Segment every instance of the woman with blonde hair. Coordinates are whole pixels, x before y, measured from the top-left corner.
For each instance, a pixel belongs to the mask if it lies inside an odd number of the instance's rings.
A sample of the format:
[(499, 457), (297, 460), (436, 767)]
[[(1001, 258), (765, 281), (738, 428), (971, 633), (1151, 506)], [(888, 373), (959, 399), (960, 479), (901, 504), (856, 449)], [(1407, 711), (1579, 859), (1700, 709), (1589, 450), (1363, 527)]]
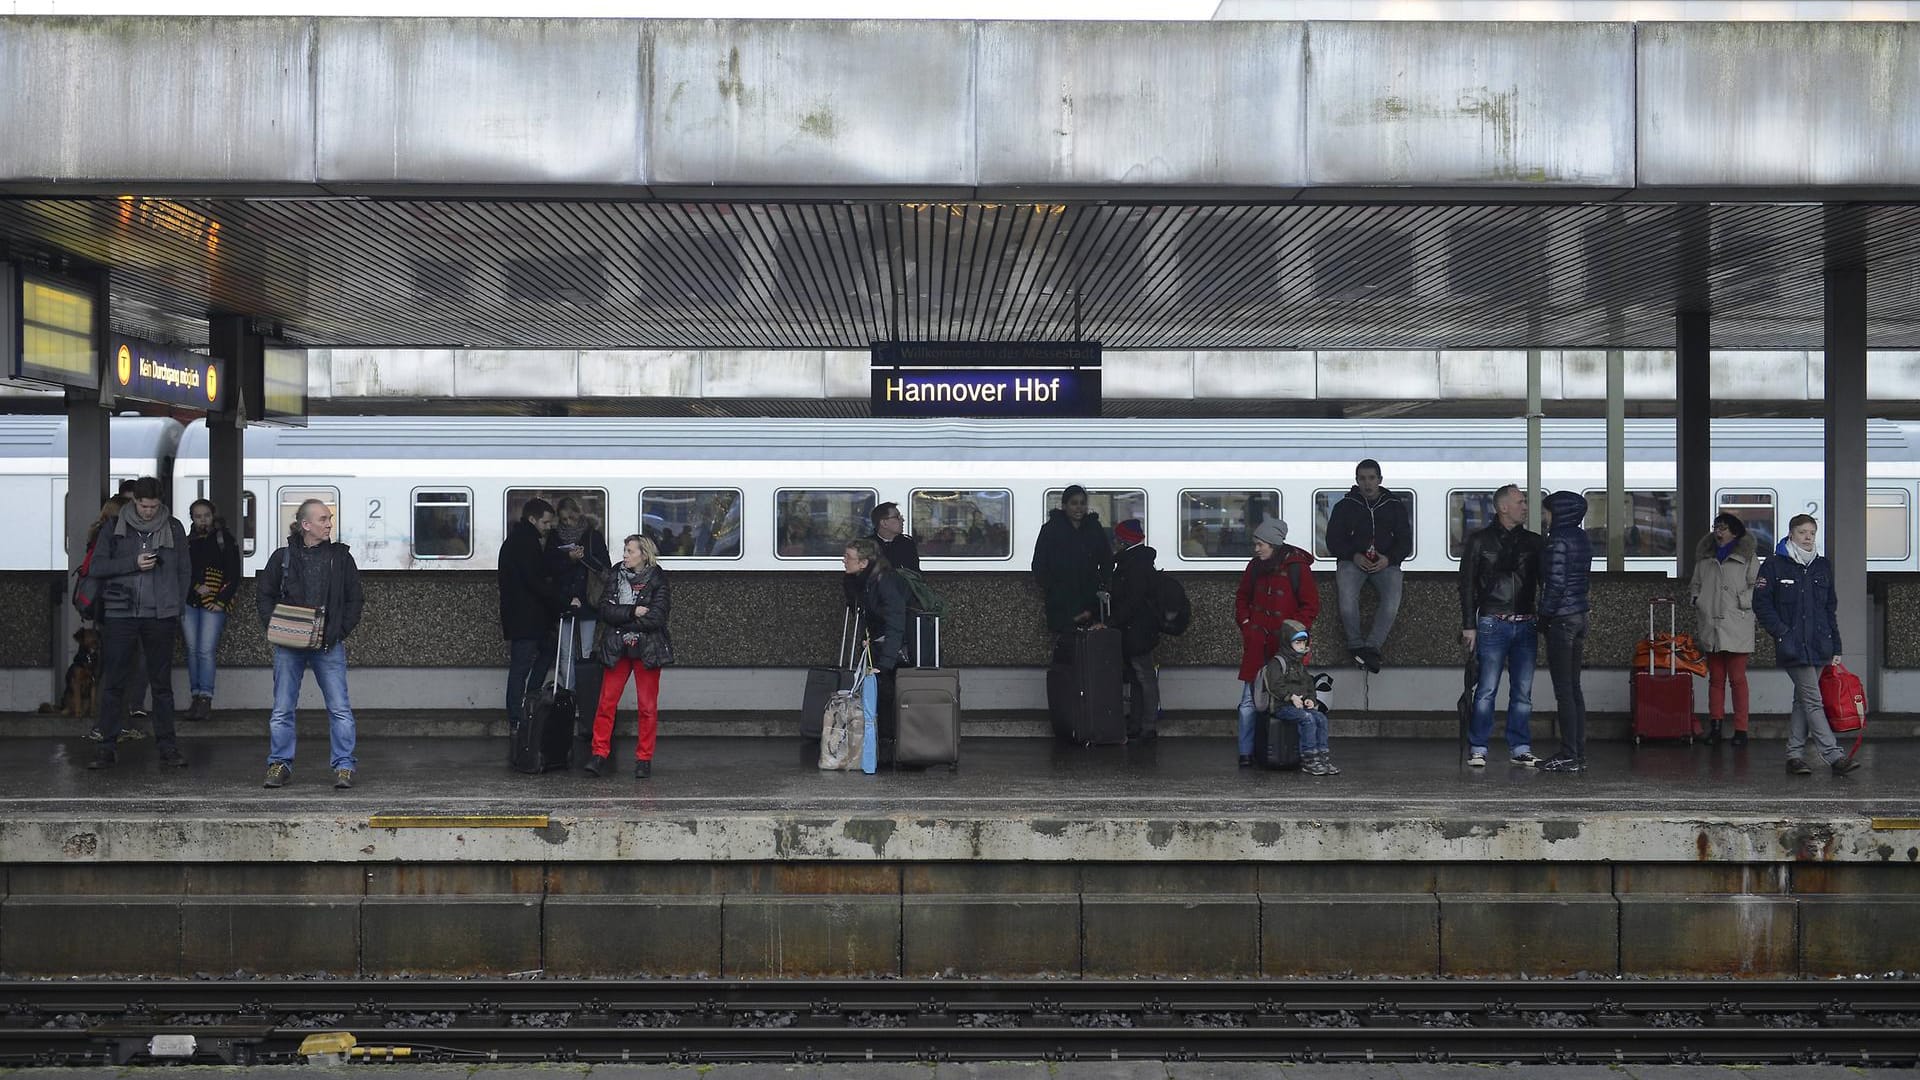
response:
[(611, 738), (616, 709), (630, 675), (635, 685), (638, 702), (638, 736), (634, 774), (636, 779), (650, 778), (657, 731), (657, 704), (661, 669), (673, 662), (668, 623), (670, 592), (665, 572), (658, 564), (658, 550), (654, 541), (638, 533), (625, 538), (622, 561), (615, 565), (598, 611), (600, 623), (600, 654), (606, 669), (592, 731), (591, 756), (584, 769), (592, 776), (604, 775), (611, 752)]

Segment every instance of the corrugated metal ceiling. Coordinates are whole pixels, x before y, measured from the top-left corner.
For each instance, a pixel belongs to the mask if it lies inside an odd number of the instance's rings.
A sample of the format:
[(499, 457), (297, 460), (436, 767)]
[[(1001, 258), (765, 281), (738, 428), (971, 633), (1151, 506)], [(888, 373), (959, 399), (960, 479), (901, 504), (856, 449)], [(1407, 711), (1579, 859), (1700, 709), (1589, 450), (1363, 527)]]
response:
[(1818, 348), (1827, 244), (1855, 244), (1869, 266), (1870, 341), (1874, 348), (1920, 348), (1920, 207), (1740, 204), (1330, 205), (703, 203), (292, 198), (275, 200), (17, 199), (0, 201), (0, 237), (16, 255), (58, 254), (112, 267), (116, 328), (143, 336), (201, 344), (209, 313), (242, 313), (283, 324), (292, 341), (317, 346), (564, 348), (862, 348), (875, 339), (1098, 340), (1110, 348), (1369, 348), (1672, 347), (1674, 311), (1704, 305), (1713, 312), (1713, 343), (1720, 348)]

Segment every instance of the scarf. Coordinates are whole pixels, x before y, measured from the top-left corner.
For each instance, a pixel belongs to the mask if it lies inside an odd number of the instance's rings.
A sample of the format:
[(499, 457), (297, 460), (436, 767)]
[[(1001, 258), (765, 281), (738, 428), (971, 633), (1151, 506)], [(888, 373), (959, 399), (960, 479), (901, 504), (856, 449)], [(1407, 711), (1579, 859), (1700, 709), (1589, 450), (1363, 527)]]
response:
[(151, 521), (141, 521), (132, 502), (128, 502), (120, 511), (120, 521), (123, 526), (153, 538), (153, 547), (157, 549), (174, 547), (173, 534), (170, 527), (171, 515), (167, 507), (162, 505)]
[[(650, 565), (637, 572), (630, 569), (622, 561), (613, 568), (613, 587), (616, 606), (630, 608), (637, 606), (639, 590), (652, 578), (654, 568)], [(626, 628), (619, 633), (624, 646), (638, 645), (642, 633), (636, 628)]]
[(584, 518), (571, 528), (563, 524), (556, 525), (555, 530), (561, 544), (577, 544), (589, 529)]
[(1722, 562), (1726, 561), (1735, 546), (1739, 542), (1737, 538), (1724, 544), (1715, 546), (1715, 557), (1717, 561)]
[(1802, 568), (1809, 567), (1817, 556), (1815, 552), (1805, 550), (1788, 539), (1782, 539), (1777, 548), (1777, 553), (1787, 556)]

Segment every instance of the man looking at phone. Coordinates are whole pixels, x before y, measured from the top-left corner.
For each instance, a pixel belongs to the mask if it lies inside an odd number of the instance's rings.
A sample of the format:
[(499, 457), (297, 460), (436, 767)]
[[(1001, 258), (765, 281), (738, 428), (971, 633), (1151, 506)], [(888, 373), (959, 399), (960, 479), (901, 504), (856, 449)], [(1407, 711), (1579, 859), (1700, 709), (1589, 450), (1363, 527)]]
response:
[(159, 480), (144, 476), (134, 483), (132, 498), (110, 527), (102, 530), (87, 576), (99, 580), (106, 618), (102, 658), (105, 687), (100, 700), (102, 741), (88, 769), (112, 768), (117, 758), (116, 742), (124, 724), (128, 688), (138, 657), (143, 654), (152, 703), (152, 723), (158, 758), (162, 766), (183, 767), (188, 763), (178, 748), (173, 715), (172, 675), (176, 637), (191, 582), (191, 562), (185, 529), (164, 504)]

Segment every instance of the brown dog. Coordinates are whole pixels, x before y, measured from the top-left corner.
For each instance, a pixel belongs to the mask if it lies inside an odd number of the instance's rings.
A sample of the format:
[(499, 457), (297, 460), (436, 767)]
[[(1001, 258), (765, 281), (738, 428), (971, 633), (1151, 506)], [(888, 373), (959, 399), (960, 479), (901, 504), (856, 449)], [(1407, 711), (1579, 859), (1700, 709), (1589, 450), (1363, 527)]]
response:
[(96, 715), (101, 660), (100, 647), (100, 636), (97, 630), (83, 627), (73, 634), (78, 647), (76, 653), (65, 674), (64, 689), (59, 703), (42, 703), (37, 712), (44, 714), (56, 713), (71, 718), (92, 717)]

